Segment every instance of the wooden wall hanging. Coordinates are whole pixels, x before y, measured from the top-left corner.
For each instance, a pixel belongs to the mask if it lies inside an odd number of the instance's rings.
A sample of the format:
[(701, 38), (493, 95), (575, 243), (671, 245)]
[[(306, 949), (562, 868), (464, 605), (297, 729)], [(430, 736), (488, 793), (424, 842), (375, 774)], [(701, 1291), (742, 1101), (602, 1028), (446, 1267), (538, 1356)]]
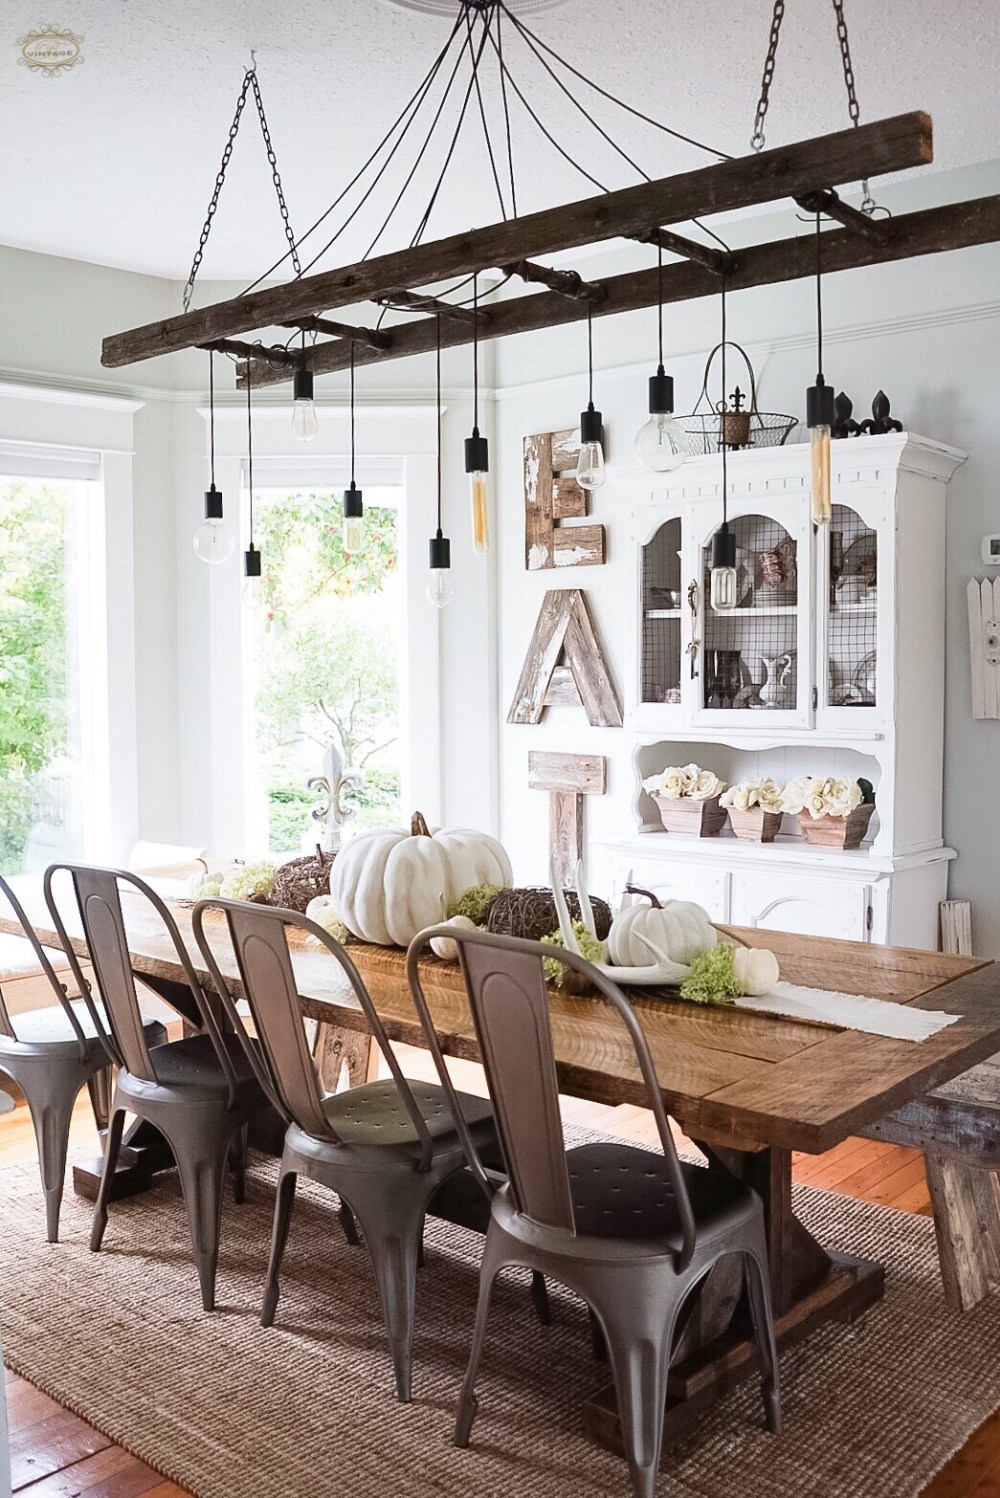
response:
[(584, 796), (605, 794), (607, 782), (607, 761), (601, 756), (532, 751), (529, 755), (529, 788), (549, 793), (550, 813), (549, 852), (555, 873), (563, 887), (575, 887), (576, 867), (584, 852)]
[(970, 650), (973, 718), (978, 719), (1000, 719), (1000, 577), (992, 579), (970, 579), (967, 590), (970, 637)]
[(577, 588), (546, 591), (507, 718), (509, 724), (538, 724), (547, 705), (582, 705), (592, 726), (621, 727), (623, 721), (620, 701), (606, 664), (586, 604), (584, 593)]
[(568, 430), (524, 437), (525, 533), (525, 561), (528, 570), (584, 565), (602, 565), (605, 561), (605, 530), (602, 525), (562, 526), (561, 521), (586, 517), (588, 496), (577, 482), (574, 472), (579, 456), (579, 431)]

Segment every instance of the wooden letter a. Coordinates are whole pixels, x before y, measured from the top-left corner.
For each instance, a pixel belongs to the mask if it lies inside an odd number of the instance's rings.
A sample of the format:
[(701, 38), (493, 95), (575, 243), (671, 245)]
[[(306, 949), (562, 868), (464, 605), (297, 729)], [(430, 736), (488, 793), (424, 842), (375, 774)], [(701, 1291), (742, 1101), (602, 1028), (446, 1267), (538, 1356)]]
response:
[(510, 724), (537, 724), (547, 706), (557, 704), (582, 704), (593, 726), (623, 726), (621, 707), (588, 612), (583, 592), (578, 589), (549, 590), (545, 595), (507, 718)]

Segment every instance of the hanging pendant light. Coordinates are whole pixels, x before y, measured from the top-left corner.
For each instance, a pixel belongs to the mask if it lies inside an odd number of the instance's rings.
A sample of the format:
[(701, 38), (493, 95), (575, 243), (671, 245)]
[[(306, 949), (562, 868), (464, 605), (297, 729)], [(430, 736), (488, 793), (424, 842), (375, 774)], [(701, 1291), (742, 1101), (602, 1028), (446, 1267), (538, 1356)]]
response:
[(663, 355), (663, 249), (658, 246), (658, 366), (656, 374), (649, 379), (649, 394), (648, 407), (651, 417), (639, 430), (635, 438), (634, 451), (637, 461), (650, 471), (659, 473), (673, 471), (683, 463), (689, 451), (685, 433), (674, 417), (674, 390), (672, 377), (665, 373)]
[(429, 578), (426, 592), (430, 602), (441, 610), (451, 602), (453, 595), (451, 571), (450, 539), (443, 534), (442, 523), (442, 413), (441, 390), (441, 339), (440, 312), (436, 313), (436, 388), (437, 410), (437, 522), (436, 533), (429, 541)]
[(726, 426), (725, 392), (727, 383), (726, 358), (726, 277), (723, 273), (721, 290), (722, 324), (721, 342), (723, 398), (719, 413), (720, 430), (719, 443), (722, 460), (722, 522), (713, 539), (710, 585), (710, 605), (715, 612), (729, 612), (737, 606), (737, 554), (736, 537), (728, 524), (728, 448)]
[(314, 374), (305, 362), (305, 335), (303, 331), (301, 362), (297, 363), (293, 377), (293, 409), (292, 430), (295, 437), (302, 441), (312, 441), (318, 433), (318, 423), (314, 400)]
[(469, 477), (473, 548), (476, 553), (485, 554), (489, 548), (488, 495), (488, 480), (489, 462), (488, 439), (480, 435), (478, 420), (478, 395), (479, 391), (478, 370), (478, 272), (473, 279), (473, 309), (474, 313), (473, 332), (474, 418), (471, 436), (465, 439), (464, 451), (466, 472)]
[(244, 552), (244, 582), (242, 590), (243, 601), (246, 606), (253, 609), (259, 605), (261, 592), (261, 554), (254, 544), (253, 533), (253, 499), (254, 495), (253, 472), (252, 411), (251, 376), (252, 362), (248, 360), (246, 366), (248, 467), (249, 523), (250, 536), (248, 549)]
[(580, 426), (580, 450), (575, 478), (582, 489), (593, 490), (604, 484), (606, 475), (603, 445), (603, 428), (602, 413), (594, 407), (593, 392), (592, 305), (588, 302), (587, 317), (588, 345), (588, 407), (581, 413)]
[(816, 289), (817, 311), (817, 363), (818, 371), (815, 384), (807, 389), (806, 402), (807, 427), (810, 433), (811, 463), (811, 516), (813, 524), (817, 526), (829, 523), (831, 516), (831, 439), (835, 416), (835, 397), (833, 387), (826, 384), (823, 373), (822, 344), (823, 336), (821, 262), (821, 215), (816, 213)]
[(223, 498), (215, 483), (215, 421), (214, 398), (214, 352), (209, 350), (210, 368), (209, 392), (210, 410), (210, 488), (204, 493), (205, 519), (194, 534), (193, 545), (196, 557), (210, 565), (222, 564), (231, 557), (235, 548), (235, 537), (223, 518)]
[(352, 340), (350, 354), (350, 420), (351, 474), (349, 488), (344, 492), (343, 507), (343, 546), (345, 553), (351, 553), (361, 549), (364, 540), (363, 511), (363, 493), (355, 484), (355, 348)]

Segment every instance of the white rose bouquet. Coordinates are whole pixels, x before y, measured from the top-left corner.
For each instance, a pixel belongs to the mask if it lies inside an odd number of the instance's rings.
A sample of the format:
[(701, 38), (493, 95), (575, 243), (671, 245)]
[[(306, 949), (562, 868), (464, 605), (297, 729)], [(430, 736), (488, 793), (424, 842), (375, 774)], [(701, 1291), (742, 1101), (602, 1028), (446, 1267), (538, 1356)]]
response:
[(684, 767), (668, 766), (662, 771), (643, 780), (643, 788), (652, 796), (670, 800), (685, 798), (702, 801), (719, 795), (725, 788), (725, 783), (712, 772), (692, 763)]
[(744, 810), (759, 806), (763, 811), (776, 814), (782, 811), (782, 789), (770, 778), (747, 778), (736, 783), (727, 789), (721, 797), (720, 806)]
[(826, 817), (847, 818), (864, 800), (862, 788), (858, 782), (832, 777), (799, 776), (788, 782), (781, 794), (780, 810), (795, 815), (805, 812), (815, 821)]

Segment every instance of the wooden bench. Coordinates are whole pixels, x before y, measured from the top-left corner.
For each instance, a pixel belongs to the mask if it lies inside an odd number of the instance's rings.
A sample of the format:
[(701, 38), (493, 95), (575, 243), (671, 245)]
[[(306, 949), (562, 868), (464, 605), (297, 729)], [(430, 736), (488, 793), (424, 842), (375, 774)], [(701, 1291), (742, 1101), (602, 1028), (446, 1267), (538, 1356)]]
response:
[(1000, 1057), (994, 1057), (865, 1129), (864, 1137), (922, 1149), (931, 1198), (945, 1298), (949, 1305), (965, 1312), (988, 1295), (991, 1282), (1000, 1283), (1000, 1082)]

